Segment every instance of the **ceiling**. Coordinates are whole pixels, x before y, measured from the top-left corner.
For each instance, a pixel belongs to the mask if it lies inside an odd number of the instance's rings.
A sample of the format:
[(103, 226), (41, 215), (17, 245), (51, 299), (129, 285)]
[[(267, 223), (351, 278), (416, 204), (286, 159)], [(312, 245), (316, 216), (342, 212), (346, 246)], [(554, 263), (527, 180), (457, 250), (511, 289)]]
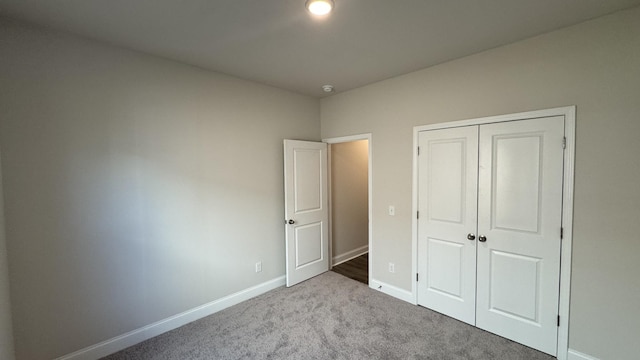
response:
[(334, 12), (322, 19), (309, 15), (302, 0), (0, 0), (0, 15), (38, 24), (219, 72), (316, 97), (326, 96), (320, 86), (331, 83), (340, 92), (506, 44), (640, 4), (640, 0), (337, 0)]

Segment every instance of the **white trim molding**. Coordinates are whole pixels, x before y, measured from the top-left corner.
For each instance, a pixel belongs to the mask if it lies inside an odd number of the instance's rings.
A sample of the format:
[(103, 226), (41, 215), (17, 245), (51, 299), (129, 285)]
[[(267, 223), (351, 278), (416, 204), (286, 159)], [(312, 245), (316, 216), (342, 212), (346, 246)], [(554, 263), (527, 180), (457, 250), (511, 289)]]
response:
[(336, 266), (340, 264), (348, 261), (358, 257), (367, 253), (368, 253), (369, 249), (368, 245), (363, 246), (339, 255), (333, 257), (332, 262), (332, 266)]
[(413, 296), (411, 292), (370, 278), (372, 277), (370, 275), (369, 288), (379, 291), (396, 298), (413, 304)]
[(285, 285), (285, 275), (205, 304), (124, 334), (63, 356), (55, 360), (95, 360), (124, 349), (131, 346), (210, 315), (277, 288)]
[[(559, 309), (560, 323), (558, 329), (557, 356), (558, 360), (576, 360), (581, 358), (570, 357), (568, 345), (569, 333), (571, 262), (573, 231), (573, 210), (575, 146), (576, 106), (568, 106), (556, 108), (464, 120), (447, 122), (413, 127), (413, 149), (417, 149), (419, 132), (423, 131), (503, 122), (557, 116), (564, 116), (566, 145), (564, 156), (563, 203), (562, 220), (563, 234), (560, 259), (561, 263), (560, 276)], [(418, 274), (417, 256), (418, 232), (418, 223), (416, 217), (412, 215), (412, 274)], [(418, 210), (417, 194), (418, 184), (417, 172), (418, 168), (418, 160), (416, 150), (413, 154), (412, 213), (416, 214)], [(412, 281), (411, 302), (417, 304), (418, 295), (416, 281)], [(573, 352), (572, 356), (576, 356), (577, 352)]]
[(594, 357), (577, 351), (569, 348), (568, 353), (567, 360), (598, 360), (600, 359)]
[(565, 115), (565, 137), (566, 141), (564, 159), (563, 200), (563, 208), (562, 219), (563, 235), (561, 245), (561, 259), (559, 301), (559, 309), (560, 321), (558, 332), (557, 359), (562, 360), (567, 360), (569, 347), (569, 329), (571, 274), (572, 260), (573, 222), (574, 194), (575, 145), (576, 109), (575, 105), (570, 107), (555, 109)]

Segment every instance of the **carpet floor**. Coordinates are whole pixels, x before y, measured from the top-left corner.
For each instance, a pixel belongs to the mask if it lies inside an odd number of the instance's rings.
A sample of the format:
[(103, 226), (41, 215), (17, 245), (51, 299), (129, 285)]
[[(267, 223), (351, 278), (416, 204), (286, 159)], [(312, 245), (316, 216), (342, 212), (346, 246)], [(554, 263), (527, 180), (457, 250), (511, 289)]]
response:
[(552, 357), (527, 347), (481, 330), (422, 307), (412, 305), (369, 288), (363, 284), (333, 272), (328, 272), (290, 288), (279, 288), (104, 358), (109, 360), (136, 359), (331, 359), (473, 359), (548, 360)]

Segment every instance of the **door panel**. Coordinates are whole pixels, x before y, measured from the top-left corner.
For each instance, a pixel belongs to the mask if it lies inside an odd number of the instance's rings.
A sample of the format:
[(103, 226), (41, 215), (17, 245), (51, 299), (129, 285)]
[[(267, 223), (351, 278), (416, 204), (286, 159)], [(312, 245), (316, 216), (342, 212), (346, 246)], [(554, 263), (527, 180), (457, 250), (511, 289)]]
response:
[(418, 304), (471, 324), (475, 324), (475, 292), (476, 246), (475, 241), (467, 240), (467, 234), (476, 232), (477, 220), (477, 151), (478, 127), (466, 127), (420, 132), (419, 137), (420, 148), (418, 182), (418, 203), (420, 215), (418, 222), (418, 257), (419, 275), (422, 280), (418, 282)]
[(286, 241), (286, 277), (287, 286), (291, 286), (327, 271), (329, 267), (328, 242), (328, 207), (327, 184), (327, 146), (323, 143), (289, 140), (284, 140), (285, 201)]
[(307, 225), (295, 227), (295, 242), (296, 256), (295, 267), (298, 269), (316, 262), (323, 260), (322, 237), (322, 222)]
[(433, 201), (428, 202), (428, 209), (426, 214), (430, 221), (438, 221), (459, 224), (463, 221), (464, 207), (464, 186), (466, 182), (464, 176), (465, 171), (464, 164), (465, 141), (461, 139), (452, 139), (447, 141), (432, 141), (427, 143), (426, 149), (430, 167), (428, 173), (428, 195)]
[(294, 160), (294, 179), (295, 193), (294, 202), (296, 215), (308, 211), (316, 211), (322, 209), (322, 201), (321, 184), (323, 171), (322, 166), (324, 153), (315, 149), (311, 149), (295, 148), (293, 152)]
[[(491, 311), (500, 313), (505, 316), (523, 320), (531, 321), (535, 323), (539, 322), (539, 316), (538, 309), (540, 302), (540, 293), (539, 288), (540, 280), (540, 265), (541, 259), (493, 250), (490, 254), (491, 258), (490, 279), (490, 284), (502, 284), (499, 286), (491, 286), (490, 301), (489, 307)], [(517, 297), (512, 296), (512, 293), (519, 293)]]
[(476, 325), (481, 328), (551, 354), (556, 355), (560, 257), (560, 239), (562, 200), (563, 154), (564, 121), (562, 117), (545, 118), (484, 125), (480, 126), (478, 216), (478, 234), (486, 236), (486, 242), (478, 243)]
[(541, 178), (540, 165), (542, 158), (542, 137), (538, 134), (531, 134), (527, 136), (514, 136), (506, 135), (494, 137), (493, 164), (492, 188), (493, 200), (492, 219), (493, 227), (508, 230), (538, 233), (539, 229), (539, 201)]
[(427, 249), (429, 249), (428, 253), (428, 278), (429, 290), (450, 296), (459, 299), (463, 296), (462, 289), (462, 278), (464, 245), (457, 242), (428, 238)]

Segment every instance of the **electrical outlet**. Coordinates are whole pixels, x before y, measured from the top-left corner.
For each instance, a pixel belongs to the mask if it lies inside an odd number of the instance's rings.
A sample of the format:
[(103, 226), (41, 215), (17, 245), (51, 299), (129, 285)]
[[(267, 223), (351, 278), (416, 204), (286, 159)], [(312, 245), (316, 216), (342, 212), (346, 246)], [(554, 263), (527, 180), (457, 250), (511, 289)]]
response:
[(389, 263), (388, 268), (390, 273), (395, 273), (395, 264), (393, 263)]
[(260, 261), (255, 264), (255, 272), (258, 273), (262, 271), (262, 262)]

